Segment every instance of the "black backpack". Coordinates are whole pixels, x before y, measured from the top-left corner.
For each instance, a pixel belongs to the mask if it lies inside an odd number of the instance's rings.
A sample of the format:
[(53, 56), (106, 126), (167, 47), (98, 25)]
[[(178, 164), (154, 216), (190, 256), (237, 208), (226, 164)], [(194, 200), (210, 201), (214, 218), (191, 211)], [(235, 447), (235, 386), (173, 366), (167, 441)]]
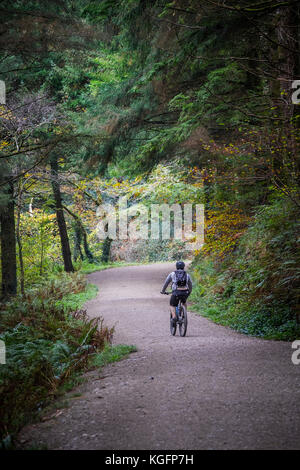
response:
[(183, 270), (176, 270), (175, 273), (175, 279), (176, 287), (185, 287), (187, 283), (187, 273)]

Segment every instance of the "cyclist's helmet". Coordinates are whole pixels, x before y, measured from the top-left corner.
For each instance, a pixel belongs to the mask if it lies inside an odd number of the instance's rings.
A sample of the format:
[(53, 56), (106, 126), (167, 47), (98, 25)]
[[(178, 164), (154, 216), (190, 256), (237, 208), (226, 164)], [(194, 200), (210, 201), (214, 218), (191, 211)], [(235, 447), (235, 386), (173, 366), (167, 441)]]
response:
[(176, 264), (176, 268), (177, 270), (182, 269), (184, 269), (185, 265), (186, 264), (182, 261), (177, 261)]

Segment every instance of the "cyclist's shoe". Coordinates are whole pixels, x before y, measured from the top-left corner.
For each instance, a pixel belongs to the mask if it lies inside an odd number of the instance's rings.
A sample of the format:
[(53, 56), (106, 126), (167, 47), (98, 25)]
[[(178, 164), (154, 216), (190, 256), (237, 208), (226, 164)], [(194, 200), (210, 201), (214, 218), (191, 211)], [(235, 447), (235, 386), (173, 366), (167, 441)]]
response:
[(171, 318), (172, 326), (175, 326), (177, 321), (177, 318), (172, 318), (174, 317)]

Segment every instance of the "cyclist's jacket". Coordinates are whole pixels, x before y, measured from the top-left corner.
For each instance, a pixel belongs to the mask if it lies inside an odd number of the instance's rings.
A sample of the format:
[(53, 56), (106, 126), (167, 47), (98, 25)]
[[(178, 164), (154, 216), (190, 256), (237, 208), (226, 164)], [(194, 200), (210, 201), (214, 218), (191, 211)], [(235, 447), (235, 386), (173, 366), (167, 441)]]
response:
[[(176, 273), (177, 272), (173, 271), (167, 277), (164, 284), (161, 292), (164, 293), (169, 284), (172, 283), (172, 290), (173, 292), (177, 290), (178, 289), (176, 277)], [(186, 286), (180, 286), (180, 290), (187, 289), (190, 293), (192, 290), (192, 282), (190, 277), (188, 273), (186, 273)]]

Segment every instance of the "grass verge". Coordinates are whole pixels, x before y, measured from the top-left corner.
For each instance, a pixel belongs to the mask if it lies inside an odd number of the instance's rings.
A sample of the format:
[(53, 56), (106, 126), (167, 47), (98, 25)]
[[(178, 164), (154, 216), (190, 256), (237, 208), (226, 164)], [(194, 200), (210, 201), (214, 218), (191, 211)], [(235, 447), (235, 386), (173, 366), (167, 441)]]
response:
[(95, 354), (91, 359), (91, 367), (103, 367), (111, 363), (113, 363), (125, 358), (128, 357), (129, 354), (137, 351), (137, 348), (133, 345), (123, 345), (125, 344), (113, 345), (107, 344), (104, 349), (100, 352)]

